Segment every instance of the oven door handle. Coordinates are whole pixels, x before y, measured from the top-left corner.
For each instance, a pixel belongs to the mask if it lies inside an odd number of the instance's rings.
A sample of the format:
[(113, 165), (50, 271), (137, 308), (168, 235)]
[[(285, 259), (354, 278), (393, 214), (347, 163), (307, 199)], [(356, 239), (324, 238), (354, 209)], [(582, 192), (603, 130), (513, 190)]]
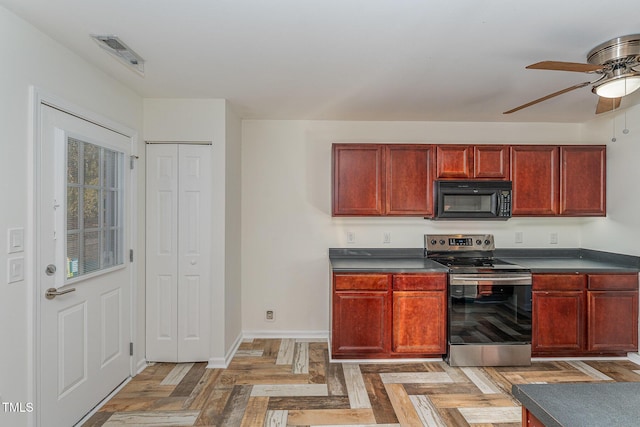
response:
[(531, 281), (531, 277), (497, 277), (475, 276), (468, 276), (466, 275), (462, 277), (458, 276), (451, 276), (451, 280), (462, 281), (497, 281), (495, 282), (502, 281), (521, 281), (525, 280), (527, 281)]

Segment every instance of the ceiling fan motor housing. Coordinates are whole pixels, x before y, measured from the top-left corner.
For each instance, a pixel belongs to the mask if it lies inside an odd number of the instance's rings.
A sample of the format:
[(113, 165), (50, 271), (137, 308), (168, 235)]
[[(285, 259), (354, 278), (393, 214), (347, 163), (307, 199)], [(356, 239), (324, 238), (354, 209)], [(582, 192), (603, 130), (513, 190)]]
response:
[(640, 64), (640, 34), (635, 34), (615, 38), (601, 44), (592, 49), (587, 55), (587, 61), (592, 64), (597, 65), (611, 65), (613, 69), (613, 64), (627, 64), (628, 68)]

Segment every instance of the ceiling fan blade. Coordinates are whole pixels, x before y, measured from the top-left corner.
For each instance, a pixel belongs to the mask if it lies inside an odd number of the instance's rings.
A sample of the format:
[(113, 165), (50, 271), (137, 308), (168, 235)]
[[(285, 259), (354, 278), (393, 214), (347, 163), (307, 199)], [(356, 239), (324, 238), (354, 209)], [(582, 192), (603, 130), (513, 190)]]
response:
[(567, 62), (557, 61), (542, 61), (528, 66), (525, 68), (530, 69), (555, 70), (560, 71), (585, 72), (593, 72), (602, 70), (604, 67), (601, 65)]
[(508, 111), (503, 112), (503, 114), (509, 114), (520, 110), (536, 104), (547, 100), (554, 97), (561, 95), (570, 91), (584, 87), (590, 84), (592, 82), (587, 81), (561, 90), (545, 96), (517, 107)]
[(599, 98), (596, 110), (596, 114), (599, 114), (614, 110), (619, 108), (621, 102), (621, 98), (609, 98), (599, 97)]

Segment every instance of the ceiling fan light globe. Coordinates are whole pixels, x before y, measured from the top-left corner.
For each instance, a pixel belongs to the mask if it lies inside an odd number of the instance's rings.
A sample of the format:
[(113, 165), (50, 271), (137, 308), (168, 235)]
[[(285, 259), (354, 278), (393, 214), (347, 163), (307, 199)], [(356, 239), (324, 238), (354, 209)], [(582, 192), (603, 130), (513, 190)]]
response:
[(640, 75), (630, 76), (617, 78), (608, 80), (597, 86), (595, 86), (593, 90), (598, 96), (606, 98), (619, 98), (628, 95), (637, 90), (640, 89)]

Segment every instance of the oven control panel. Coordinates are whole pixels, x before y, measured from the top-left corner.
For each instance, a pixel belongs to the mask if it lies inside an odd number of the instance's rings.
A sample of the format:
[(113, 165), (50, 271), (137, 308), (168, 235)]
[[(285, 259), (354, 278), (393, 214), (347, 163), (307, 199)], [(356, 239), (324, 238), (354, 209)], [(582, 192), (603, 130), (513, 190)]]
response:
[(424, 236), (425, 249), (429, 252), (432, 251), (436, 252), (477, 251), (492, 251), (495, 249), (494, 238), (493, 234), (428, 234)]

